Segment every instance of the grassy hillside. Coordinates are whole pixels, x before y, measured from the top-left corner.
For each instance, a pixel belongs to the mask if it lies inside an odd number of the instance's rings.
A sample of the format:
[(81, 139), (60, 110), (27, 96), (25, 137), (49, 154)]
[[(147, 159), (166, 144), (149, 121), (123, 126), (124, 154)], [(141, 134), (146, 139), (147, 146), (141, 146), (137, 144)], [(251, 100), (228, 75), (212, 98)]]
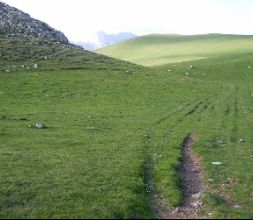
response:
[(216, 34), (210, 34), (208, 35), (196, 35), (192, 36), (174, 35), (149, 35), (140, 37), (104, 48), (97, 50), (98, 53), (107, 55), (111, 57), (117, 58), (135, 63), (146, 66), (156, 66), (168, 63), (172, 63), (193, 60), (215, 57), (215, 56), (223, 54), (236, 54), (249, 52), (253, 50), (253, 36), (228, 35)]
[[(91, 68), (101, 68), (108, 67), (110, 64), (116, 68), (122, 65), (124, 66), (125, 62), (100, 55), (84, 50), (73, 45), (68, 45), (60, 43), (54, 39), (33, 37), (28, 38), (20, 36), (13, 37), (7, 34), (2, 33), (0, 36), (0, 71), (7, 72), (24, 72), (38, 70), (80, 69)], [(128, 62), (128, 66), (136, 66), (134, 65), (129, 63)], [(37, 63), (37, 68), (33, 67)]]
[[(233, 43), (233, 52), (229, 47), (225, 47), (225, 42), (237, 42), (236, 37), (231, 35), (231, 41), (224, 40), (222, 52), (220, 47), (212, 48), (209, 58), (190, 62), (172, 63), (167, 60), (165, 65), (148, 68), (87, 52), (73, 47), (51, 42), (43, 42), (39, 39), (28, 40), (19, 38), (10, 43), (10, 39), (2, 36), (0, 43), (1, 48), (0, 93), (0, 218), (150, 218), (155, 217), (152, 193), (156, 190), (163, 195), (167, 203), (176, 206), (182, 203), (183, 195), (179, 171), (183, 140), (191, 133), (196, 133), (198, 137), (193, 149), (200, 155), (205, 176), (204, 181), (208, 187), (204, 194), (204, 204), (201, 214), (219, 218), (252, 218), (253, 192), (252, 184), (253, 180), (252, 164), (253, 152), (252, 126), (253, 122), (252, 86), (253, 78), (253, 54), (247, 48), (251, 48), (251, 39), (245, 47), (246, 39), (238, 39), (241, 46)], [(178, 38), (170, 37), (174, 52), (184, 48)], [(197, 45), (206, 45), (206, 36), (199, 36), (199, 40), (192, 40), (192, 49)], [(35, 127), (35, 123), (43, 123), (46, 127), (40, 130)], [(166, 62), (154, 54), (157, 64)], [(213, 166), (212, 161), (221, 161), (223, 166)], [(199, 53), (195, 51), (190, 54), (195, 57), (199, 57)], [(155, 184), (155, 190), (150, 184), (151, 179)], [(160, 46), (161, 53), (165, 55), (165, 50)], [(187, 36), (187, 44), (190, 48), (190, 41)], [(219, 36), (213, 35), (213, 42)], [(173, 55), (169, 50), (169, 56), (174, 59)], [(142, 59), (150, 54), (144, 53)], [(32, 66), (38, 63), (38, 69)], [(133, 50), (132, 55), (139, 54)]]

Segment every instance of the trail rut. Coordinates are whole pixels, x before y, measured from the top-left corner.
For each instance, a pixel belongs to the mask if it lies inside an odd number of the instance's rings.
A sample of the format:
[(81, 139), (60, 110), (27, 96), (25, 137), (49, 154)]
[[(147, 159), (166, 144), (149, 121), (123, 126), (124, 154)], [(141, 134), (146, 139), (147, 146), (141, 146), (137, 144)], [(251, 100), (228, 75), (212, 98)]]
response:
[(167, 204), (162, 196), (157, 194), (154, 195), (155, 206), (154, 207), (157, 217), (163, 219), (196, 219), (203, 218), (207, 219), (208, 217), (199, 215), (199, 211), (203, 205), (201, 200), (202, 192), (205, 188), (202, 182), (203, 175), (201, 170), (199, 157), (192, 151), (192, 145), (196, 140), (196, 134), (191, 134), (185, 138), (182, 148), (183, 148), (183, 159), (181, 162), (180, 171), (180, 175), (182, 179), (182, 183), (183, 201), (182, 205), (176, 208), (171, 207)]

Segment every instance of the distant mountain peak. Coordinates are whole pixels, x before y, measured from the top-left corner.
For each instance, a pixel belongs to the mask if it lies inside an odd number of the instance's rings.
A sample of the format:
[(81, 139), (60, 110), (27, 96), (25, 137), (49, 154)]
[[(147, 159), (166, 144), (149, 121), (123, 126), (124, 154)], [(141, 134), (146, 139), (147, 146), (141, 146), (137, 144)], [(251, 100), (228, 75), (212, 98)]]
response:
[(21, 11), (4, 3), (0, 2), (0, 33), (3, 33), (8, 34), (14, 36), (37, 37), (50, 38), (65, 44), (68, 44), (68, 40), (64, 34), (63, 33), (52, 28), (47, 24), (38, 20), (34, 19), (28, 14)]

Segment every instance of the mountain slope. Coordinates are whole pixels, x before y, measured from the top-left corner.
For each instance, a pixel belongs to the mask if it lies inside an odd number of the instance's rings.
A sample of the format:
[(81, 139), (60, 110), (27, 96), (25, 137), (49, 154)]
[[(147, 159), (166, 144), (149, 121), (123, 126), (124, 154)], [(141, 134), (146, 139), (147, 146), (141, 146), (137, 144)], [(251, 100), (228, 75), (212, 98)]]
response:
[(116, 66), (124, 65), (125, 64), (121, 61), (87, 51), (77, 46), (70, 44), (68, 40), (63, 33), (52, 28), (45, 23), (32, 18), (27, 14), (4, 3), (0, 3), (0, 71), (10, 72), (19, 71), (41, 70), (62, 69), (94, 68), (102, 68)]
[(97, 49), (100, 48), (104, 47), (117, 43), (127, 40), (137, 37), (138, 36), (132, 33), (123, 32), (116, 34), (108, 34), (104, 32), (101, 31), (96, 34), (96, 42), (82, 42), (76, 43), (79, 45), (83, 47), (84, 49), (92, 51)]
[(249, 52), (253, 51), (253, 36), (235, 35), (211, 34), (206, 35), (195, 35), (191, 36), (175, 35), (149, 35), (140, 37), (124, 42), (104, 48), (97, 50), (98, 53), (121, 59), (146, 66), (155, 66), (169, 63), (200, 59), (234, 53), (235, 54)]

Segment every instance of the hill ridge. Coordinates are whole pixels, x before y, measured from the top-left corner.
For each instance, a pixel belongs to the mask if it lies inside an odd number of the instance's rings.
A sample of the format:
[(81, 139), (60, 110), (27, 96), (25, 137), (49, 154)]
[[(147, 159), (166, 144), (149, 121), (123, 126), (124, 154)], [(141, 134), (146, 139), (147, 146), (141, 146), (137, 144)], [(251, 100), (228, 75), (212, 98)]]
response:
[(121, 59), (141, 65), (148, 66), (157, 66), (166, 64), (200, 59), (217, 56), (224, 54), (234, 53), (234, 54), (251, 52), (253, 48), (253, 35), (218, 34), (185, 35), (150, 34), (138, 37), (134, 39), (130, 40), (97, 50), (96, 52), (115, 58)]

